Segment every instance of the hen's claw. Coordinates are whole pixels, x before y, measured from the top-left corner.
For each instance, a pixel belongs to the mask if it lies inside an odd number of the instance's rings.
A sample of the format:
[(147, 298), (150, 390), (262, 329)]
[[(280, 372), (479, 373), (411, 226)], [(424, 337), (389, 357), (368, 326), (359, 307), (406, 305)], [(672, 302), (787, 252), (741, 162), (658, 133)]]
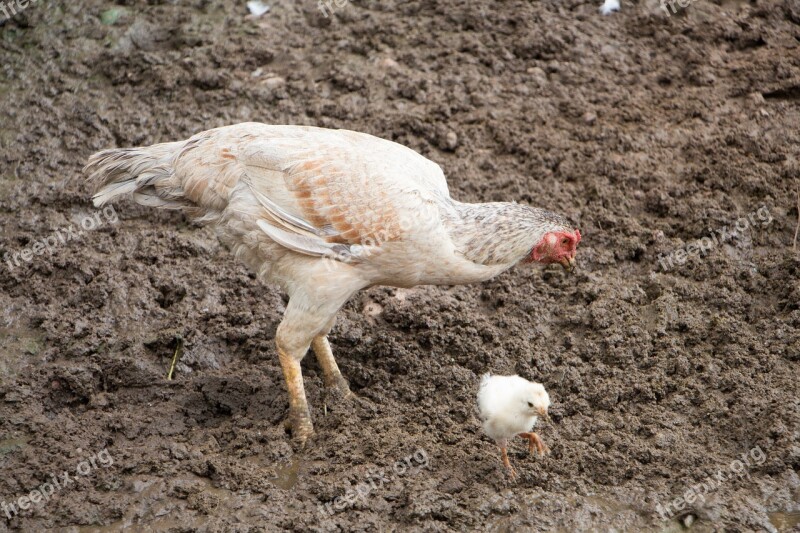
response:
[(289, 415), (284, 422), (284, 427), (291, 431), (292, 439), (300, 449), (304, 448), (308, 440), (313, 436), (314, 432), (313, 425), (307, 412), (290, 409)]
[(350, 399), (355, 396), (350, 390), (348, 381), (343, 377), (333, 356), (331, 347), (326, 335), (322, 335), (314, 338), (311, 345), (317, 357), (318, 362), (322, 368), (326, 390), (326, 396), (332, 396), (335, 402), (341, 399)]
[(335, 384), (326, 384), (325, 388), (324, 407), (325, 414), (327, 417), (327, 411), (329, 406), (333, 406), (358, 399), (358, 395), (351, 391), (347, 382), (344, 378), (340, 378)]
[(333, 395), (338, 398), (347, 399), (355, 398), (357, 396), (350, 389), (348, 381), (340, 376), (338, 379), (331, 383), (325, 382), (326, 392)]

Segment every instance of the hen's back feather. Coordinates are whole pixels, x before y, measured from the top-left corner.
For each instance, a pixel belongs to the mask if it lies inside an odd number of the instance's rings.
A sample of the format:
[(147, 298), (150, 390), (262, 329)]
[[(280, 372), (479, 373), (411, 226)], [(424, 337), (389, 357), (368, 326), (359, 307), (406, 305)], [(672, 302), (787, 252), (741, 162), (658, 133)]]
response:
[(348, 245), (390, 242), (416, 238), (421, 221), (438, 223), (438, 204), (449, 199), (447, 184), (440, 167), (412, 150), (396, 143), (358, 132), (298, 126), (274, 126), (256, 123), (245, 123), (198, 133), (187, 141), (159, 144), (147, 147), (105, 150), (92, 156), (86, 167), (91, 179), (99, 183), (93, 200), (98, 206), (130, 193), (142, 205), (185, 210), (190, 216), (205, 221), (243, 220), (255, 224), (275, 242), (294, 251), (310, 255), (322, 255)]

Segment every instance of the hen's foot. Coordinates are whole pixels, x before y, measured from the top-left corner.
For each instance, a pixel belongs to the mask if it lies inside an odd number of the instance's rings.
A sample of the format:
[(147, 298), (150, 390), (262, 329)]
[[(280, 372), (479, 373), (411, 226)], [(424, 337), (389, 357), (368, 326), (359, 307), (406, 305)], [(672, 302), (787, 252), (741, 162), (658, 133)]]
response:
[(316, 355), (319, 364), (323, 372), (325, 387), (337, 387), (347, 390), (348, 386), (347, 382), (343, 377), (334, 358), (330, 344), (326, 336), (318, 336), (313, 339), (311, 346)]
[(340, 375), (333, 379), (325, 379), (325, 385), (326, 401), (330, 398), (332, 404), (341, 400), (346, 400), (353, 399), (357, 397), (350, 389), (348, 381)]
[(292, 439), (299, 448), (303, 448), (314, 433), (313, 425), (308, 412), (297, 409), (290, 409), (289, 415), (284, 422), (284, 427), (291, 431)]

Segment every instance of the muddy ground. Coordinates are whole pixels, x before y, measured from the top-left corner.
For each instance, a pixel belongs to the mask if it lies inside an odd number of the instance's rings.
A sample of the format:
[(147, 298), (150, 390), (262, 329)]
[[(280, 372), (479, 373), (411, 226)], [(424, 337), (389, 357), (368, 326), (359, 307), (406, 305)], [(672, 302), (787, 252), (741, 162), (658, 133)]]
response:
[[(594, 1), (356, 1), (331, 5), (336, 12), (325, 18), (315, 2), (276, 1), (262, 18), (249, 18), (243, 1), (37, 1), (0, 28), (0, 254), (10, 254), (0, 267), (0, 511), (0, 530), (118, 531), (438, 530), (653, 530), (791, 531), (800, 524), (800, 385), (800, 251), (793, 249), (800, 178), (800, 4), (698, 0), (668, 16), (653, 3), (623, 1), (622, 13), (601, 18)], [(96, 149), (182, 139), (204, 129), (248, 120), (356, 129), (407, 144), (443, 166), (455, 197), (464, 201), (517, 200), (565, 213), (581, 228), (578, 273), (570, 277), (558, 268), (520, 267), (475, 286), (370, 289), (345, 306), (330, 340), (358, 399), (328, 402), (313, 356), (303, 362), (317, 434), (308, 450), (295, 451), (281, 424), (288, 404), (272, 339), (286, 301), (276, 288), (260, 284), (219, 245), (210, 229), (193, 227), (184, 217), (122, 202), (112, 211), (96, 212), (80, 168)], [(529, 457), (521, 441), (511, 454), (521, 478), (508, 482), (493, 443), (482, 435), (473, 403), (478, 379), (486, 370), (542, 380), (553, 398), (552, 421), (539, 429), (553, 453), (544, 458)], [(47, 498), (15, 513), (7, 507), (38, 488), (68, 473)], [(706, 236), (707, 250), (667, 257)], [(180, 357), (172, 382), (165, 378), (177, 346)], [(658, 513), (681, 496), (693, 501)]]

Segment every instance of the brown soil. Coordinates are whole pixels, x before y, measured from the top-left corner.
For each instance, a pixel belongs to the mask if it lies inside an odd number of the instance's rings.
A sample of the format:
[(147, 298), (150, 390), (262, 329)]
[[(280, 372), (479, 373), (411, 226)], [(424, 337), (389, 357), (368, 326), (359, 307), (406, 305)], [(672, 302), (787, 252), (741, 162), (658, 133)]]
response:
[[(310, 448), (298, 453), (281, 425), (288, 404), (272, 340), (285, 302), (277, 289), (261, 285), (219, 245), (208, 228), (194, 228), (180, 215), (122, 203), (95, 228), (0, 272), (0, 502), (11, 503), (66, 470), (73, 482), (9, 520), (0, 509), (0, 530), (116, 531), (125, 527), (177, 531), (376, 530), (676, 530), (692, 521), (698, 529), (796, 531), (800, 520), (800, 251), (792, 251), (800, 170), (800, 6), (795, 2), (697, 0), (669, 18), (649, 1), (623, 2), (623, 12), (601, 18), (597, 2), (353, 1), (325, 19), (314, 2), (274, 1), (264, 17), (251, 19), (242, 1), (38, 1), (0, 28), (0, 227), (0, 255), (18, 253), (95, 213), (80, 168), (96, 149), (182, 139), (204, 129), (248, 120), (356, 129), (404, 143), (443, 165), (455, 197), (464, 201), (515, 200), (557, 210), (575, 219), (583, 233), (577, 276), (553, 268), (518, 267), (483, 285), (369, 290), (346, 305), (330, 340), (358, 399), (327, 402), (314, 357), (303, 362), (317, 434)], [(554, 401), (552, 422), (539, 428), (552, 453), (543, 459), (529, 457), (521, 440), (511, 454), (521, 478), (508, 483), (494, 444), (482, 435), (473, 403), (479, 375), (487, 371), (518, 374), (544, 382)], [(764, 206), (771, 222), (752, 217), (749, 226), (665, 272), (658, 258), (734, 223)], [(726, 479), (665, 522), (656, 510), (720, 471)], [(180, 335), (184, 342), (173, 382), (165, 378)], [(734, 460), (747, 453), (760, 456), (733, 477)]]

